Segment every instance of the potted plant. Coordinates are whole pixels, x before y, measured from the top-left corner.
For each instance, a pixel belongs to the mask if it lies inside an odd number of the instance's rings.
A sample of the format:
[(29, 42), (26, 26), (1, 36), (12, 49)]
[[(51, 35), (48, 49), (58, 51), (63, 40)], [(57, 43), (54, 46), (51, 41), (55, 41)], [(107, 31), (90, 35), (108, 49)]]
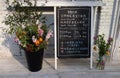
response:
[(102, 70), (103, 68), (104, 70), (105, 62), (105, 58), (106, 54), (108, 56), (110, 56), (110, 52), (109, 49), (112, 43), (113, 39), (111, 38), (110, 38), (106, 41), (104, 38), (105, 35), (103, 34), (101, 35), (99, 35), (95, 37), (94, 36), (95, 44), (93, 48), (94, 51), (97, 52), (98, 52), (98, 57), (96, 66), (97, 68)]
[(37, 8), (36, 7), (36, 1), (35, 4), (32, 3), (28, 1), (24, 2), (24, 4), (28, 5), (25, 7), (21, 6), (23, 5), (23, 3), (19, 1), (21, 0), (15, 0), (12, 2), (11, 2), (8, 0), (6, 0), (7, 7), (8, 13), (5, 18), (4, 23), (10, 27), (4, 30), (9, 34), (13, 35), (13, 33), (16, 37), (14, 39), (17, 44), (19, 44), (19, 46), (23, 49), (24, 49), (26, 56), (27, 61), (28, 63), (28, 67), (30, 71), (37, 71), (41, 69), (42, 67), (42, 62), (44, 49), (46, 48), (48, 41), (51, 36), (53, 36), (53, 32), (50, 28), (49, 30), (49, 26), (46, 25), (46, 18), (42, 16), (42, 12), (39, 12)]

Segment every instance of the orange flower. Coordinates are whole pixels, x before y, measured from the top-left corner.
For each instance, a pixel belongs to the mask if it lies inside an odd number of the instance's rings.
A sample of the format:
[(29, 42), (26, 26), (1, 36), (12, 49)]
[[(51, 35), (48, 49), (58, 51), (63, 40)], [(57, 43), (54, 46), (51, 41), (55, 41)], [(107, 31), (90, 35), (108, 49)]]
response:
[(24, 35), (27, 33), (24, 31), (21, 33)]
[(44, 41), (43, 40), (41, 37), (39, 39), (40, 43)]
[(94, 45), (93, 47), (93, 51), (98, 53), (99, 51), (99, 49), (97, 45)]
[(18, 32), (16, 32), (16, 35), (18, 35)]
[(19, 39), (23, 38), (21, 37), (23, 36), (18, 36)]
[(39, 46), (40, 43), (39, 40), (36, 40), (36, 42), (34, 42), (36, 46)]
[(96, 45), (95, 47), (94, 45), (93, 50), (95, 50), (96, 52), (97, 48)]
[(108, 51), (107, 50), (106, 55), (110, 56), (110, 52)]

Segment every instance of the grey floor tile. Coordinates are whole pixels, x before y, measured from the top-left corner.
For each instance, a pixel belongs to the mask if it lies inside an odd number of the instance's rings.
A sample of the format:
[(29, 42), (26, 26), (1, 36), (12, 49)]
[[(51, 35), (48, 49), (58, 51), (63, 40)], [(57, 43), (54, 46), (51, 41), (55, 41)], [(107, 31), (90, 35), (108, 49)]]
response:
[(27, 77), (30, 78), (59, 78), (57, 74), (55, 73), (41, 73), (43, 74), (39, 73), (37, 74), (31, 74)]

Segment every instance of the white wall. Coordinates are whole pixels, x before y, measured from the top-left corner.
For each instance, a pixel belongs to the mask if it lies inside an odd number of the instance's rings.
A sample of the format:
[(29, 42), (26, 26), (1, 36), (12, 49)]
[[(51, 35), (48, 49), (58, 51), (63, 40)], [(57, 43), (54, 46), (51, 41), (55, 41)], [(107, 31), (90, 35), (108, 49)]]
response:
[(99, 30), (99, 34), (103, 34), (103, 32), (106, 36), (106, 40), (107, 39), (109, 35), (109, 29), (110, 31), (109, 27), (110, 29), (110, 25), (112, 13), (113, 4), (114, 0), (103, 0), (104, 3), (106, 3), (106, 6), (103, 6), (101, 12), (100, 23)]
[[(3, 33), (2, 28), (7, 27), (2, 23), (1, 23), (4, 17), (6, 12), (5, 7), (4, 1), (6, 0), (0, 0), (0, 57), (2, 57), (11, 56), (15, 54), (15, 55), (19, 55), (19, 49), (17, 45), (15, 44), (13, 40), (7, 37), (6, 39), (5, 36)], [(112, 9), (113, 3), (114, 0), (103, 0), (104, 3), (106, 3), (106, 6), (103, 6), (101, 12), (100, 24), (99, 29), (99, 34), (105, 33), (104, 34), (106, 35), (106, 39), (108, 37), (109, 33), (110, 22), (112, 13)], [(53, 16), (48, 16), (48, 18), (50, 18), (49, 22), (52, 22), (53, 20)], [(64, 0), (60, 0), (62, 1)], [(51, 19), (52, 17), (52, 21)]]
[(19, 51), (18, 47), (14, 44), (14, 41), (7, 36), (4, 35), (3, 29), (7, 27), (8, 26), (5, 26), (2, 22), (4, 19), (4, 17), (6, 14), (7, 13), (4, 1), (6, 0), (0, 0), (0, 58), (3, 57), (13, 56), (12, 55), (12, 54), (16, 54), (17, 52), (18, 51)]

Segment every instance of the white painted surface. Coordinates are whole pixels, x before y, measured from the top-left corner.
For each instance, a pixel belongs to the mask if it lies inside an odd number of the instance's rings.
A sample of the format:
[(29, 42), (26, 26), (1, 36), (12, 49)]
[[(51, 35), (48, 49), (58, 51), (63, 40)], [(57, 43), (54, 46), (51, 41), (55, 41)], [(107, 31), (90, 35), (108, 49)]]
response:
[(105, 2), (106, 6), (102, 6), (101, 10), (101, 14), (99, 15), (101, 15), (100, 19), (100, 23), (98, 29), (99, 27), (98, 31), (100, 31), (97, 33), (102, 34), (104, 33), (105, 35), (105, 39), (108, 39), (109, 35), (110, 27), (111, 18), (112, 14), (112, 11), (114, 0), (102, 0), (104, 4)]
[(4, 57), (8, 57), (14, 55), (18, 55), (19, 53), (19, 49), (17, 45), (16, 45), (12, 39), (14, 38), (11, 39), (10, 37), (6, 36), (5, 37), (5, 32), (4, 34), (3, 29), (9, 27), (7, 26), (6, 25), (2, 23), (6, 14), (7, 14), (6, 7), (5, 3), (3, 2), (6, 0), (0, 0), (0, 58)]
[[(48, 1), (47, 3), (40, 1), (41, 2), (37, 2), (37, 6), (47, 6), (51, 7), (56, 6), (101, 6), (106, 5), (100, 1), (71, 1), (73, 2), (69, 1)], [(25, 6), (27, 5), (22, 5)]]
[(54, 44), (55, 46), (54, 47), (55, 51), (54, 49), (55, 54), (54, 52), (55, 56), (55, 68), (57, 71), (57, 29), (56, 25), (57, 27), (56, 20), (57, 20), (56, 17), (56, 7), (54, 7)]
[(116, 3), (114, 3), (114, 6), (112, 14), (113, 15), (111, 19), (111, 25), (110, 23), (111, 29), (110, 36), (113, 37), (113, 43), (111, 49), (111, 63), (116, 64), (120, 64), (120, 4), (119, 6), (120, 2), (119, 0), (115, 0)]
[(119, 34), (116, 40), (115, 48), (113, 54), (113, 59), (115, 62), (115, 60), (119, 61), (120, 64), (120, 31)]
[[(113, 50), (112, 56), (113, 54), (112, 58), (113, 62), (117, 64), (120, 64), (120, 9), (119, 11), (119, 15), (116, 17), (119, 17), (117, 26), (116, 35), (114, 39), (115, 39), (114, 42), (114, 48), (111, 49), (113, 49), (112, 52)], [(117, 23), (117, 22), (116, 21), (116, 23)]]
[(93, 48), (92, 50), (93, 42), (94, 30), (94, 9), (92, 5), (91, 10), (91, 50), (90, 63), (90, 67), (92, 70), (93, 66)]
[[(12, 54), (20, 55), (19, 54), (19, 50), (18, 46), (15, 45), (13, 40), (8, 38), (5, 38), (5, 35), (3, 33), (2, 28), (7, 27), (2, 23), (1, 23), (3, 20), (6, 13), (7, 13), (5, 9), (5, 6), (4, 1), (6, 0), (0, 0), (0, 57), (7, 57), (12, 56)], [(101, 15), (99, 29), (98, 28), (99, 34), (100, 34), (104, 33), (106, 37), (107, 40), (109, 34), (110, 22), (112, 13), (113, 1), (115, 0), (103, 0), (103, 3), (107, 4), (105, 5), (107, 6), (102, 6)], [(57, 0), (60, 1), (71, 1), (69, 0)], [(83, 4), (82, 2), (81, 5), (86, 5), (89, 3), (85, 3)], [(56, 0), (51, 0), (52, 5), (54, 4), (52, 2), (55, 1)], [(65, 5), (70, 5), (68, 3), (66, 4), (62, 4)], [(51, 21), (51, 17), (49, 17), (48, 21), (50, 19)], [(78, 5), (73, 5), (75, 6), (80, 5), (80, 4), (76, 4)], [(120, 58), (120, 56), (116, 57), (118, 58)], [(50, 13), (53, 14), (53, 12)], [(37, 0), (40, 1), (42, 0)], [(51, 1), (49, 0), (47, 0), (49, 1)], [(73, 4), (72, 2), (71, 4)], [(91, 5), (90, 3), (89, 5)], [(117, 56), (113, 56), (115, 57)]]

